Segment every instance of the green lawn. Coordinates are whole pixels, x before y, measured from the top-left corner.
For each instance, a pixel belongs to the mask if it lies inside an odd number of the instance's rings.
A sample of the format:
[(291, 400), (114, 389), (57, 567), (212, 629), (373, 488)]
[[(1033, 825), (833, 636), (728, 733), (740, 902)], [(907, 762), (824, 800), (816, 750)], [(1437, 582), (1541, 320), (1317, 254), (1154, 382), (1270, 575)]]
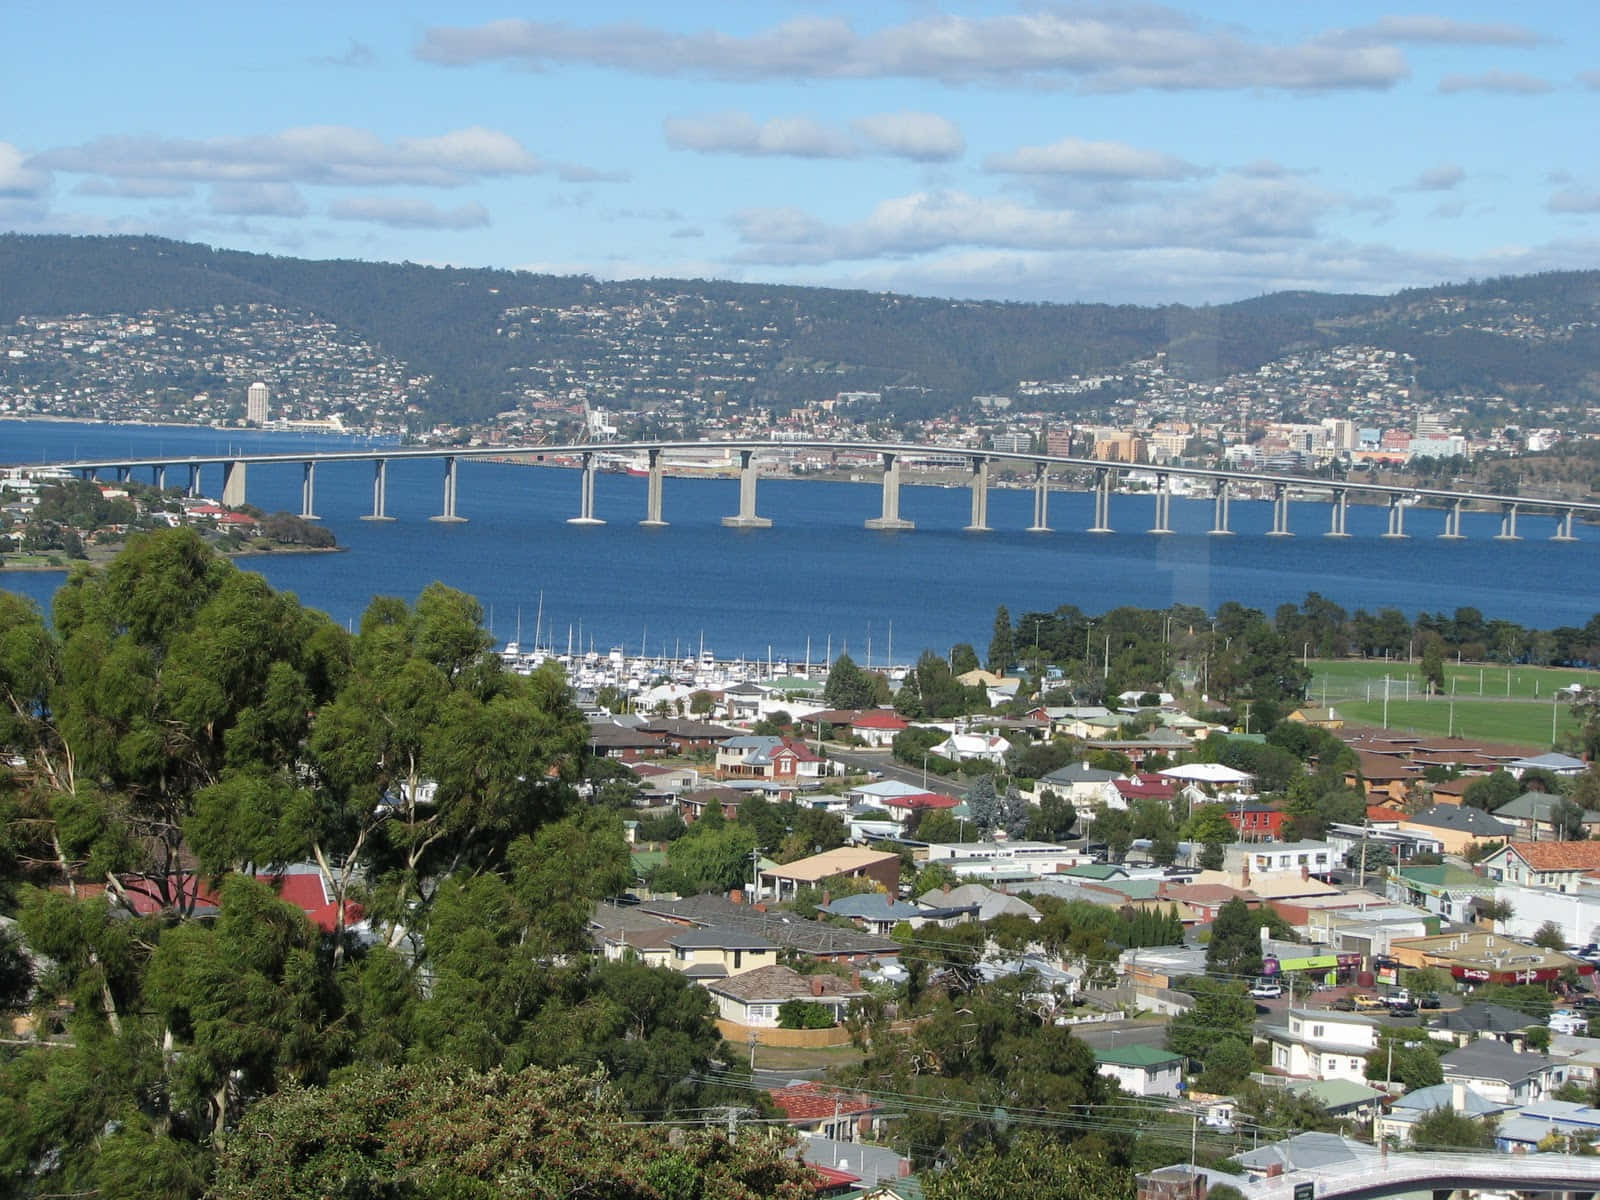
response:
[[(1551, 746), (1552, 714), (1558, 736), (1579, 729), (1565, 699), (1557, 699), (1557, 689), (1576, 683), (1600, 687), (1600, 672), (1552, 668), (1487, 666), (1446, 664), (1446, 693), (1430, 698), (1424, 696), (1418, 666), (1404, 661), (1310, 661), (1313, 680), (1308, 694), (1314, 703), (1329, 703), (1350, 723), (1383, 726), (1385, 680), (1388, 676), (1387, 724), (1390, 729), (1430, 734), (1454, 733), (1467, 738), (1542, 746)], [(1453, 717), (1449, 689), (1454, 688)]]

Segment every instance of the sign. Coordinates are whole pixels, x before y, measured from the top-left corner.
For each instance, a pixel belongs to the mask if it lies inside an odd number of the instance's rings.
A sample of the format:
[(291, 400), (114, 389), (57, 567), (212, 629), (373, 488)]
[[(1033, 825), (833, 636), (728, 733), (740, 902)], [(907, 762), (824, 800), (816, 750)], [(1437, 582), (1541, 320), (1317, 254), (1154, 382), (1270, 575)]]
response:
[(1304, 1182), (1302, 1183), (1297, 1183), (1294, 1188), (1293, 1200), (1314, 1200), (1315, 1196), (1315, 1182)]

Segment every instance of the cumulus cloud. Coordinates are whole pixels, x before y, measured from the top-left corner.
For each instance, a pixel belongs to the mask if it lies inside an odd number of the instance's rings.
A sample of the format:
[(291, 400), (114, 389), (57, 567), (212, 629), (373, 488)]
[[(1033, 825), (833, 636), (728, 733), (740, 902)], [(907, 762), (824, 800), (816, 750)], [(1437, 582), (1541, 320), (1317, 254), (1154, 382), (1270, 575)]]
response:
[(1428, 191), (1441, 191), (1453, 189), (1465, 179), (1465, 171), (1457, 164), (1445, 163), (1428, 168), (1419, 173), (1412, 186), (1417, 190)]
[(746, 112), (730, 110), (694, 117), (669, 117), (662, 124), (668, 146), (705, 153), (728, 153), (753, 156), (787, 156), (813, 158), (846, 158), (857, 153), (854, 142), (841, 131), (828, 128), (807, 117), (780, 117), (758, 122)]
[(1500, 23), (1469, 22), (1443, 16), (1423, 14), (1385, 16), (1368, 25), (1330, 32), (1323, 40), (1331, 43), (1355, 45), (1399, 42), (1438, 45), (1495, 45), (1513, 47), (1532, 47), (1546, 40), (1540, 34), (1524, 26)]
[(211, 186), (209, 201), (210, 210), (216, 214), (298, 217), (306, 214), (308, 206), (297, 188), (290, 184), (248, 183), (224, 183)]
[(948, 161), (959, 157), (965, 150), (965, 140), (958, 125), (944, 117), (933, 113), (913, 111), (902, 111), (865, 116), (852, 121), (852, 129), (880, 152), (917, 161)]
[(49, 171), (30, 163), (18, 148), (8, 142), (0, 142), (0, 197), (24, 198), (36, 196), (47, 190), (52, 182)]
[(46, 151), (31, 160), (35, 167), (108, 177), (242, 183), (288, 183), (365, 186), (410, 185), (450, 187), (465, 185), (483, 178), (534, 174), (547, 166), (510, 135), (482, 127), (469, 127), (434, 136), (386, 142), (370, 131), (346, 126), (307, 126), (264, 135), (207, 139), (178, 139), (141, 136), (105, 136), (83, 144)]
[(1564, 189), (1553, 194), (1547, 202), (1546, 207), (1549, 211), (1557, 213), (1588, 214), (1600, 212), (1600, 192), (1575, 189)]
[(1438, 85), (1438, 91), (1445, 94), (1452, 94), (1464, 92), (1480, 92), (1519, 95), (1535, 95), (1551, 91), (1553, 86), (1548, 80), (1524, 73), (1492, 70), (1476, 74), (1450, 74), (1441, 79)]
[(984, 162), (985, 169), (995, 173), (1074, 176), (1097, 179), (1142, 180), (1178, 180), (1196, 173), (1199, 169), (1171, 155), (1110, 141), (1096, 141), (1067, 137), (1049, 145), (1020, 147), (1014, 151), (988, 155)]
[(336, 199), (329, 206), (329, 215), (340, 220), (372, 222), (399, 228), (457, 230), (481, 227), (489, 225), (489, 214), (483, 206), (475, 203), (444, 210), (427, 201), (391, 196), (356, 196)]
[(1390, 87), (1410, 74), (1403, 54), (1396, 46), (1316, 38), (1287, 45), (1250, 37), (1219, 24), (1197, 20), (1166, 7), (1140, 5), (1089, 10), (1051, 9), (977, 18), (937, 14), (863, 33), (842, 17), (803, 17), (746, 36), (708, 31), (686, 33), (635, 23), (581, 27), (563, 22), (501, 20), (473, 26), (429, 28), (415, 52), (420, 59), (446, 67), (505, 61), (537, 71), (560, 65), (584, 65), (665, 77), (705, 77), (724, 80), (909, 78), (1003, 86), (1074, 87), (1095, 92), (1144, 88), (1210, 90), (1268, 88), (1301, 91)]

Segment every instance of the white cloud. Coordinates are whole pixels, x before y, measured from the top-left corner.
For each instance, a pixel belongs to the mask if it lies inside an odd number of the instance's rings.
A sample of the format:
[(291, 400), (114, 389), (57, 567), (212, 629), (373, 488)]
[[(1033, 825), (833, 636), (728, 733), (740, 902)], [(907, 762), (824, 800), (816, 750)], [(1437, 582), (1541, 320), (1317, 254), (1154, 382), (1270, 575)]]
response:
[(1577, 75), (1577, 80), (1581, 85), (1590, 90), (1600, 90), (1600, 70), (1585, 70)]
[(298, 217), (307, 214), (308, 206), (297, 188), (290, 184), (252, 183), (220, 183), (212, 186), (209, 199), (209, 209), (216, 214)]
[(1386, 16), (1369, 25), (1331, 32), (1323, 40), (1337, 44), (1377, 44), (1400, 42), (1440, 45), (1495, 45), (1515, 47), (1532, 47), (1546, 40), (1542, 35), (1524, 26), (1508, 24), (1468, 22), (1442, 16), (1422, 14)]
[(1142, 4), (1123, 8), (1038, 10), (976, 19), (939, 13), (863, 34), (841, 17), (803, 17), (748, 35), (707, 32), (683, 33), (636, 23), (581, 27), (561, 22), (502, 20), (475, 26), (429, 28), (415, 52), (420, 59), (447, 67), (507, 61), (538, 70), (557, 65), (585, 65), (661, 77), (708, 77), (722, 80), (911, 78), (1012, 87), (1074, 87), (1094, 91), (1146, 88), (1206, 90), (1388, 88), (1410, 74), (1403, 53), (1392, 45), (1340, 44), (1333, 38), (1283, 44), (1252, 38), (1220, 24), (1198, 21), (1168, 8)]
[(1454, 94), (1464, 92), (1480, 92), (1515, 95), (1533, 95), (1546, 93), (1554, 89), (1548, 80), (1525, 73), (1492, 70), (1476, 74), (1451, 74), (1441, 79), (1438, 85), (1438, 91), (1445, 94)]
[(1446, 163), (1428, 168), (1419, 173), (1412, 186), (1417, 190), (1430, 191), (1441, 191), (1453, 189), (1466, 178), (1466, 173), (1458, 164)]
[(486, 226), (490, 223), (488, 211), (480, 204), (467, 204), (451, 209), (442, 209), (426, 201), (392, 196), (356, 196), (336, 199), (329, 206), (329, 215), (340, 220), (371, 222), (399, 228), (461, 230)]
[(901, 111), (864, 116), (852, 122), (852, 128), (869, 143), (884, 153), (917, 161), (948, 161), (959, 157), (965, 150), (965, 140), (957, 124), (938, 114), (913, 111)]
[(386, 142), (370, 131), (346, 126), (307, 126), (258, 136), (205, 139), (105, 136), (79, 146), (48, 150), (31, 160), (37, 167), (116, 178), (367, 186), (406, 185), (454, 187), (488, 177), (526, 175), (543, 171), (546, 165), (507, 133), (474, 126), (435, 136)]
[(1101, 179), (1120, 179), (1171, 180), (1197, 174), (1197, 168), (1171, 155), (1109, 141), (1096, 141), (1067, 137), (1049, 145), (1021, 147), (1008, 153), (990, 154), (984, 161), (985, 169), (991, 172), (1038, 175), (1062, 175)]
[(51, 177), (50, 172), (31, 164), (15, 146), (6, 142), (0, 142), (0, 196), (16, 198), (26, 198), (40, 195), (50, 187)]
[(140, 199), (159, 198), (174, 198), (192, 195), (195, 189), (193, 184), (182, 181), (141, 179), (135, 178), (108, 179), (97, 177), (89, 177), (80, 181), (72, 190), (78, 194)]
[(728, 153), (752, 156), (786, 156), (816, 158), (845, 158), (855, 155), (856, 147), (846, 134), (804, 117), (781, 117), (758, 122), (746, 112), (731, 110), (694, 117), (670, 117), (663, 122), (663, 131), (669, 147), (708, 153)]

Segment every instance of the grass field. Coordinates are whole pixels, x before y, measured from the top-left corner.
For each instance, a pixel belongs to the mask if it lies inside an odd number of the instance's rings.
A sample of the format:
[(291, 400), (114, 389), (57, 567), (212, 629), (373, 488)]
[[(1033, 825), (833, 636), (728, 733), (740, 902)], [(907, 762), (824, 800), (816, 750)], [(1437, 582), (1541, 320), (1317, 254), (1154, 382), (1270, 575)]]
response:
[(1557, 736), (1577, 731), (1578, 723), (1558, 690), (1574, 683), (1600, 687), (1600, 672), (1554, 668), (1456, 664), (1446, 664), (1446, 692), (1430, 698), (1425, 695), (1417, 663), (1376, 660), (1311, 660), (1308, 665), (1313, 677), (1309, 692), (1312, 702), (1329, 704), (1350, 723), (1383, 726), (1385, 677), (1388, 681), (1387, 726), (1392, 729), (1427, 734), (1454, 734), (1468, 738), (1543, 746), (1552, 745), (1552, 716)]

